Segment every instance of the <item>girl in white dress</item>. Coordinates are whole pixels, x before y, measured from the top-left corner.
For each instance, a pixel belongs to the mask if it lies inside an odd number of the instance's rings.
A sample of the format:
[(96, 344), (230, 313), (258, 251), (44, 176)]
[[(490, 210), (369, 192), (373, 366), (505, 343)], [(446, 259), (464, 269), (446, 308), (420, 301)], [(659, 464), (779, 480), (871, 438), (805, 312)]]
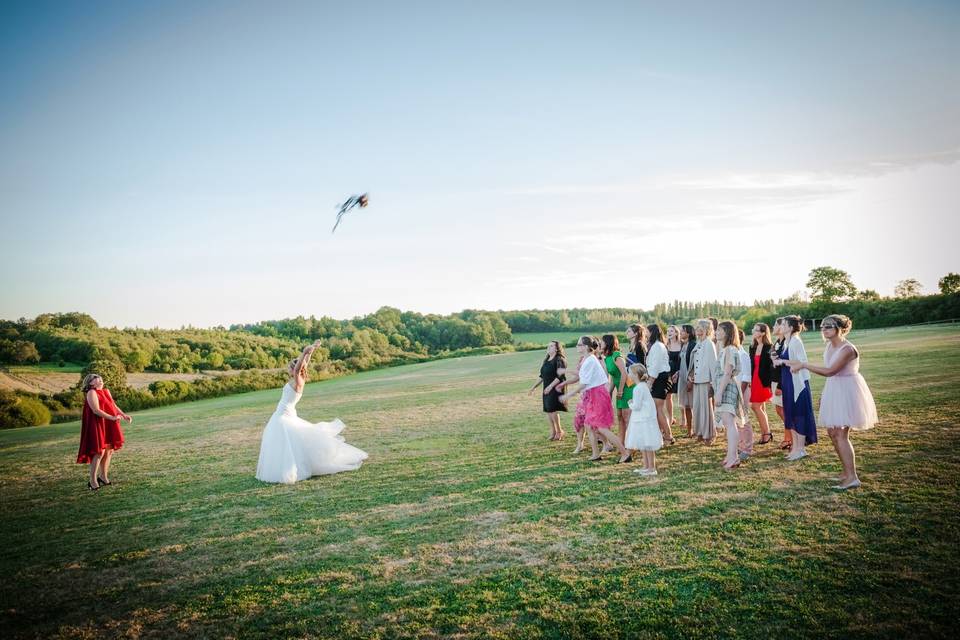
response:
[(655, 452), (662, 448), (664, 442), (658, 419), (658, 410), (650, 390), (654, 382), (647, 373), (646, 367), (640, 363), (629, 366), (628, 373), (634, 384), (634, 391), (630, 403), (631, 412), (626, 437), (625, 449), (642, 451), (643, 457), (643, 467), (634, 471), (643, 476), (658, 476), (655, 460)]
[(256, 474), (256, 478), (265, 482), (290, 484), (313, 476), (357, 469), (368, 456), (366, 452), (344, 442), (339, 433), (346, 427), (342, 421), (311, 423), (299, 417), (296, 412), (296, 405), (300, 398), (307, 378), (307, 370), (311, 355), (320, 344), (319, 340), (304, 349), (300, 357), (292, 361), (288, 367), (289, 379), (283, 389), (280, 402), (264, 429)]

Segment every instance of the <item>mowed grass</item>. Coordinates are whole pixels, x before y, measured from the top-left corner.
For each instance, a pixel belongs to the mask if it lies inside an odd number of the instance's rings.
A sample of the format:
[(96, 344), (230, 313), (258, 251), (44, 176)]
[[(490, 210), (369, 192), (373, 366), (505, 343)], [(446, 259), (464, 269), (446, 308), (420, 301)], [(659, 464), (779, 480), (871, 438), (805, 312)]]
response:
[(44, 362), (34, 365), (18, 365), (9, 367), (9, 371), (16, 374), (25, 373), (37, 374), (42, 373), (81, 373), (84, 368), (83, 364), (66, 362), (61, 367), (58, 363), (52, 362)]
[[(308, 420), (345, 419), (347, 439), (371, 453), (362, 470), (281, 486), (261, 484), (253, 478), (262, 428), (280, 392), (259, 392), (138, 413), (113, 466), (115, 485), (94, 493), (85, 490), (85, 466), (75, 465), (78, 424), (0, 432), (2, 627), (6, 637), (477, 638), (950, 637), (959, 603), (958, 463), (960, 459), (960, 327), (858, 332), (853, 337), (863, 352), (863, 371), (877, 398), (883, 422), (876, 430), (855, 436), (864, 488), (842, 494), (829, 489), (839, 468), (825, 432), (807, 460), (789, 464), (769, 445), (737, 472), (721, 471), (722, 443), (709, 447), (683, 440), (661, 452), (659, 479), (641, 479), (627, 466), (572, 456), (573, 440), (550, 444), (538, 397), (524, 393), (536, 379), (541, 353), (531, 352), (441, 361), (362, 374), (308, 386), (298, 409)], [(818, 335), (804, 334), (813, 359), (823, 351)]]
[[(559, 331), (557, 332), (543, 332), (517, 333), (513, 334), (514, 344), (523, 344), (528, 343), (537, 344), (545, 346), (551, 341), (558, 340), (565, 345), (575, 343), (583, 334), (599, 336), (606, 332), (570, 332)], [(623, 340), (623, 328), (611, 332), (616, 334)]]

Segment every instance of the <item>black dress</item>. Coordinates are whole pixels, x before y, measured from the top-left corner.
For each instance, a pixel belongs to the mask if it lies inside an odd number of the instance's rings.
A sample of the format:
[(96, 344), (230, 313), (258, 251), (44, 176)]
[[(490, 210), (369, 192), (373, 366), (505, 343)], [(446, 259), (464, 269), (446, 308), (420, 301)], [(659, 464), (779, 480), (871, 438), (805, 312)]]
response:
[(668, 360), (670, 368), (669, 373), (670, 386), (667, 389), (667, 393), (670, 394), (676, 393), (676, 385), (672, 383), (673, 376), (679, 372), (682, 348), (680, 350), (674, 351), (668, 350)]
[[(565, 381), (565, 375), (557, 376), (557, 368), (567, 368), (566, 360), (556, 356), (551, 360), (546, 360), (541, 364), (540, 377), (543, 382), (543, 387), (547, 388), (559, 377), (561, 382)], [(541, 393), (543, 401), (543, 411), (549, 413), (560, 411), (567, 411), (567, 409), (560, 400), (561, 393), (555, 388), (548, 394), (544, 395)]]

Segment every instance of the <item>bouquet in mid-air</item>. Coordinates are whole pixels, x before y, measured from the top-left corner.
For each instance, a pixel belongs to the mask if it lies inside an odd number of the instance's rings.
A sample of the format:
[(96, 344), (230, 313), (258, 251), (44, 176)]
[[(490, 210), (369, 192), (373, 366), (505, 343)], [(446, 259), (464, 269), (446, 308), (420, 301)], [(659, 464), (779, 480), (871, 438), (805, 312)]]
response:
[(345, 214), (356, 207), (364, 208), (368, 206), (369, 202), (369, 197), (367, 193), (364, 193), (360, 195), (354, 195), (352, 196), (339, 206), (339, 211), (336, 218), (336, 222), (331, 233), (335, 232)]

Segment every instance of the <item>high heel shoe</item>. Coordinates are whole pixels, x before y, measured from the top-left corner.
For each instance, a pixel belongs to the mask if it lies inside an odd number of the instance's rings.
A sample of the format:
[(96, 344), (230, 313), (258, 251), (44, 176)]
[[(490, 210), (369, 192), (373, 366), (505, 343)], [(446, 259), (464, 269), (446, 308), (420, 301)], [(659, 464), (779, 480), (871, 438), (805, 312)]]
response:
[(112, 482), (110, 482), (98, 476), (97, 478), (99, 486), (108, 486), (112, 484)]
[(95, 487), (88, 481), (88, 489), (93, 491), (97, 491), (99, 488), (99, 486)]
[(763, 434), (758, 444), (762, 445), (767, 444), (773, 441), (773, 437), (772, 434), (767, 433), (769, 434)]

